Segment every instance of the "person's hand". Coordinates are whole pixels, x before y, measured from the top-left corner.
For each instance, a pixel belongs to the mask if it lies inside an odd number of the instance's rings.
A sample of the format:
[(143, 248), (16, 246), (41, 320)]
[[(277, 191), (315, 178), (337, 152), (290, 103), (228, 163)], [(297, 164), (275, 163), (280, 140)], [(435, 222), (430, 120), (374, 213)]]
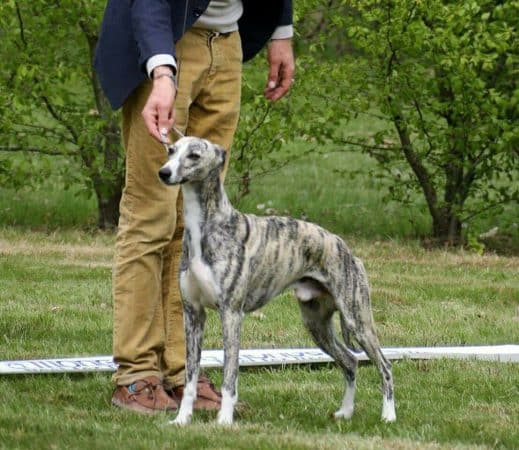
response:
[(174, 104), (176, 93), (176, 89), (173, 80), (164, 74), (172, 74), (171, 68), (163, 66), (155, 69), (153, 75), (153, 87), (142, 112), (142, 116), (149, 133), (160, 142), (169, 142), (168, 134), (173, 126), (175, 121), (175, 113)]
[(268, 49), (269, 72), (267, 84), (264, 94), (268, 100), (275, 101), (279, 99), (289, 91), (290, 87), (294, 80), (295, 65), (291, 39), (275, 39), (270, 42)]

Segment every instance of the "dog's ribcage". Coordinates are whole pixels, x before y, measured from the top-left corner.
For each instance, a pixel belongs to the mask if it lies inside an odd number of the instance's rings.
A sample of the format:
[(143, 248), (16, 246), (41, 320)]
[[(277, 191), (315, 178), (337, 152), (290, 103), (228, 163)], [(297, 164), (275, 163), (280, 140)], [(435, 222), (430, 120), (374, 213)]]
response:
[[(328, 289), (326, 276), (323, 277), (323, 267), (344, 268), (344, 260), (349, 257), (349, 250), (341, 239), (318, 226), (307, 222), (281, 217), (260, 217), (243, 214), (233, 209), (231, 213), (206, 221), (199, 230), (200, 236), (189, 236), (188, 240), (200, 239), (200, 246), (190, 245), (190, 269), (195, 272), (200, 282), (207, 279), (207, 271), (209, 270), (219, 291), (220, 299), (231, 298), (237, 289), (242, 289), (246, 296), (244, 311), (254, 310), (299, 280), (309, 278), (315, 279)], [(195, 258), (199, 251), (203, 268)], [(249, 268), (243, 271), (244, 264)], [(319, 266), (319, 270), (312, 269)]]

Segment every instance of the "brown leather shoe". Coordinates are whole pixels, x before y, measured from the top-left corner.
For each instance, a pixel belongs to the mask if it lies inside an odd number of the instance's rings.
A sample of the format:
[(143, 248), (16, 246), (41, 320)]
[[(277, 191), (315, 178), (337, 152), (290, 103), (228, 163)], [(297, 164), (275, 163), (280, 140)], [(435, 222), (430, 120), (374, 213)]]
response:
[[(214, 386), (210, 381), (208, 377), (204, 375), (200, 375), (198, 380), (197, 389), (197, 398), (194, 404), (194, 409), (202, 410), (219, 410), (221, 406), (221, 393), (217, 391)], [(183, 396), (184, 386), (178, 386), (170, 390), (179, 403)]]
[(155, 376), (149, 376), (135, 382), (127, 386), (117, 386), (114, 390), (112, 397), (112, 404), (119, 407), (137, 412), (150, 414), (167, 411), (175, 411), (178, 407), (177, 402), (167, 394), (160, 379)]

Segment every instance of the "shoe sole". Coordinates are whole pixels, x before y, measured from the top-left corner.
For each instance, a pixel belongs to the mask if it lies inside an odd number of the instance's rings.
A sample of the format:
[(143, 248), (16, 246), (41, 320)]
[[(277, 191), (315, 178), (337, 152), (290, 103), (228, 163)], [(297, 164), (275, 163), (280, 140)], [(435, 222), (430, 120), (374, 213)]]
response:
[(117, 400), (112, 398), (112, 405), (122, 409), (143, 414), (153, 415), (156, 414), (176, 412), (178, 409), (155, 409), (147, 408), (137, 403), (128, 404)]

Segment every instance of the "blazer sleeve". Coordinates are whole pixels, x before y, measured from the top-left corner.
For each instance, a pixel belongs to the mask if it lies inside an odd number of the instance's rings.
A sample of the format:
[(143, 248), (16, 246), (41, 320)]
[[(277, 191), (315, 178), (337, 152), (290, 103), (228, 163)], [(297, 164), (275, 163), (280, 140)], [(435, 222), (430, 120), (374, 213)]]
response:
[(293, 23), (293, 9), (292, 0), (283, 0), (282, 5), (282, 9), (278, 26), (288, 25), (292, 25)]
[(167, 54), (175, 56), (173, 30), (171, 20), (172, 15), (170, 3), (165, 0), (132, 0), (131, 5), (131, 19), (134, 36), (137, 44), (139, 55), (139, 65), (144, 68), (147, 60), (151, 57), (158, 54)]

